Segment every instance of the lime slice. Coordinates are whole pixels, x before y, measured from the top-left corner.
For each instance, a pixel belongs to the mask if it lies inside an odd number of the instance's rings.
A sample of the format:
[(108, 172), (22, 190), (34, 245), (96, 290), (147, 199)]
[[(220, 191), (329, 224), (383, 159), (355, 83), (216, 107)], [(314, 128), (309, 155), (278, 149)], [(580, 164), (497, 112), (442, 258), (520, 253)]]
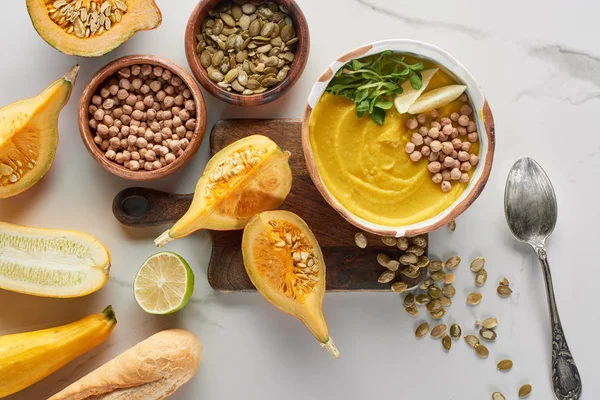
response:
[(422, 70), (422, 87), (418, 90), (414, 89), (409, 81), (404, 82), (401, 86), (403, 90), (402, 94), (397, 96), (394, 101), (395, 106), (399, 113), (406, 113), (427, 87), (431, 79), (439, 69), (437, 68), (430, 69)]
[(188, 263), (180, 256), (171, 252), (159, 252), (146, 260), (138, 272), (134, 282), (134, 293), (136, 301), (143, 310), (151, 314), (156, 314), (160, 315), (173, 313), (183, 308), (188, 302), (193, 292), (194, 286), (194, 275)]
[(437, 108), (445, 106), (458, 98), (466, 90), (467, 86), (463, 85), (449, 85), (440, 87), (427, 92), (421, 95), (407, 111), (411, 114), (417, 114), (430, 111)]

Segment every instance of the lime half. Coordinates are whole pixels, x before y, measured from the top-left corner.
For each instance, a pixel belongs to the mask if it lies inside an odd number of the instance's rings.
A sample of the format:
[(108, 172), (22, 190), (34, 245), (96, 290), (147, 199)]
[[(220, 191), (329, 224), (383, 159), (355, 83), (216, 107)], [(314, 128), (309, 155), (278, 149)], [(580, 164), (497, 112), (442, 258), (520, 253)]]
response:
[(193, 292), (194, 286), (194, 275), (188, 263), (180, 256), (171, 252), (159, 252), (146, 260), (138, 272), (134, 282), (134, 293), (136, 301), (143, 310), (149, 313), (161, 315), (173, 313), (183, 308), (188, 302)]

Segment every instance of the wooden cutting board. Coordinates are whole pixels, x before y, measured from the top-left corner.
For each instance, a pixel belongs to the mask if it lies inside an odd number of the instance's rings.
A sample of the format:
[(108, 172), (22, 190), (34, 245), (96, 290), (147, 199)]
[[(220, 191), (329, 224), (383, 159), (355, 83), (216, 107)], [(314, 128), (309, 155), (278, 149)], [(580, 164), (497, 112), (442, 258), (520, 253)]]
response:
[[(385, 246), (378, 236), (367, 234), (368, 244), (366, 249), (357, 248), (353, 238), (359, 230), (345, 220), (332, 208), (325, 201), (312, 183), (305, 164), (301, 143), (301, 120), (291, 119), (274, 120), (223, 120), (216, 123), (210, 136), (211, 155), (241, 138), (254, 134), (260, 134), (271, 138), (282, 148), (291, 152), (290, 163), (293, 174), (293, 182), (291, 191), (281, 208), (295, 213), (305, 220), (315, 235), (322, 249), (327, 269), (327, 291), (390, 291), (390, 284), (379, 284), (376, 279), (385, 269), (376, 262), (377, 253), (385, 253), (397, 259), (402, 253), (398, 248)], [(193, 195), (174, 195), (142, 188), (129, 188), (118, 194), (113, 204), (113, 212), (122, 223), (132, 226), (149, 226), (176, 220), (187, 210)], [(208, 279), (211, 286), (218, 291), (227, 292), (255, 290), (244, 269), (241, 251), (242, 231), (210, 231), (213, 241), (213, 247), (208, 269)], [(143, 209), (133, 211), (124, 206), (126, 199), (143, 197), (147, 204)], [(421, 279), (408, 279), (397, 272), (398, 279), (403, 278), (410, 288)], [(161, 210), (169, 210), (165, 215)]]

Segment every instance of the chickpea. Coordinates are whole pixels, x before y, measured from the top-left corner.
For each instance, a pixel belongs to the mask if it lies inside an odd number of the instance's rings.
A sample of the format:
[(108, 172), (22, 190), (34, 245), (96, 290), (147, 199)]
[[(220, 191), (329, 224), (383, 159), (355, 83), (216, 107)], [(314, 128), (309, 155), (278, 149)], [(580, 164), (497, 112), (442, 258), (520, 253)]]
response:
[(147, 161), (152, 161), (156, 160), (156, 153), (152, 150), (147, 150), (146, 155), (145, 153), (144, 157), (146, 160)]
[(444, 180), (441, 184), (441, 188), (443, 192), (447, 192), (451, 190), (452, 188), (452, 186), (450, 182), (446, 180)]
[(122, 151), (123, 157), (125, 161), (131, 160), (131, 153), (127, 150)]
[(143, 95), (145, 95), (149, 93), (150, 91), (150, 87), (148, 85), (144, 84), (139, 90), (139, 92)]
[(142, 159), (139, 161), (139, 165), (140, 169), (144, 169), (144, 166), (146, 162), (144, 159)]
[(140, 158), (141, 156), (141, 161), (145, 161), (145, 155), (148, 150), (147, 148), (142, 148), (139, 150)]
[(440, 122), (442, 126), (443, 127), (447, 125), (451, 125), (452, 120), (451, 122), (450, 118), (445, 117), (441, 118)]
[[(190, 90), (186, 88), (187, 89), (185, 89), (181, 92), (185, 99), (190, 99), (191, 97), (191, 92)], [(174, 85), (175, 87), (175, 84)]]
[(172, 120), (173, 116), (172, 112), (168, 110), (167, 111), (163, 111), (162, 115), (163, 119), (163, 120), (167, 121)]
[(182, 119), (176, 116), (174, 118), (173, 116), (172, 122), (174, 127), (182, 126), (183, 124)]
[(168, 165), (169, 164), (170, 164), (176, 160), (176, 158), (175, 154), (171, 153), (169, 153), (165, 155), (165, 159)]
[(192, 130), (193, 131), (196, 127), (196, 119), (192, 118), (188, 120), (187, 120), (185, 124), (185, 128), (188, 130)]
[(458, 160), (461, 162), (468, 161), (470, 157), (468, 152), (466, 151), (459, 151), (458, 156)]
[(171, 139), (174, 140), (178, 140), (180, 139), (179, 135), (175, 134), (174, 133)]
[(131, 85), (135, 91), (139, 90), (143, 84), (143, 83), (142, 79), (138, 78), (135, 78), (131, 83)]
[[(171, 84), (175, 87), (180, 87), (183, 83), (182, 79), (177, 76), (173, 76), (171, 80)], [(186, 90), (188, 90), (187, 88)]]
[(104, 124), (110, 127), (113, 125), (114, 120), (113, 119), (111, 115), (105, 114), (105, 115), (102, 120)]
[(125, 90), (129, 91), (131, 88), (131, 82), (127, 79), (121, 79), (119, 82), (119, 87)]
[(416, 133), (414, 133), (411, 138), (411, 142), (415, 144), (417, 146), (419, 146), (423, 144), (423, 138), (420, 134)]
[(431, 119), (437, 119), (439, 116), (439, 112), (435, 109), (431, 111), (430, 114)]
[(468, 141), (473, 143), (478, 141), (478, 136), (477, 132), (474, 132), (467, 134), (467, 139)]
[(140, 166), (138, 161), (136, 160), (133, 160), (129, 161), (129, 166), (128, 166), (131, 170), (135, 171), (139, 170)]
[[(433, 140), (431, 137), (427, 136), (423, 138), (423, 141), (424, 145), (429, 146)], [(186, 137), (188, 136), (188, 133), (190, 134), (192, 133), (190, 132), (187, 133), (186, 132)]]
[(181, 147), (180, 141), (178, 140), (172, 140), (169, 145), (170, 149), (174, 152), (177, 152)]
[(463, 142), (461, 146), (461, 150), (465, 152), (468, 152), (470, 150), (471, 144), (470, 142)]
[(471, 115), (473, 111), (471, 107), (467, 104), (463, 104), (460, 108), (459, 113), (465, 115), (469, 116)]
[(152, 66), (148, 65), (142, 65), (141, 70), (141, 72), (142, 76), (147, 77), (153, 72)]
[(438, 184), (442, 182), (442, 174), (440, 173), (436, 173), (432, 176), (432, 180), (433, 182)]
[(164, 127), (163, 129), (162, 127), (161, 133), (163, 140), (164, 140), (168, 139), (172, 137), (172, 132), (170, 128), (166, 127)]
[(457, 122), (459, 117), (459, 114), (455, 112), (451, 113), (450, 117), (451, 121)]
[(438, 128), (436, 127), (431, 127), (428, 132), (428, 136), (433, 139), (437, 139), (438, 138), (440, 133)]
[(468, 125), (469, 121), (469, 117), (468, 116), (463, 114), (462, 116), (461, 114), (458, 120), (458, 124), (463, 127), (469, 126)]
[(115, 108), (112, 113), (113, 117), (113, 118), (117, 119), (121, 119), (120, 118), (124, 113), (122, 108)]
[(94, 119), (90, 119), (92, 120), (89, 120), (88, 125), (93, 129), (97, 129), (98, 125), (98, 121)]
[(153, 167), (153, 163), (151, 162), (146, 162), (144, 165), (144, 170), (148, 171), (152, 171), (154, 169)]
[(103, 109), (97, 109), (94, 114), (94, 119), (98, 121), (102, 121), (104, 117), (105, 113)]
[(101, 136), (97, 135), (94, 137), (94, 141), (97, 145), (101, 145), (101, 144), (103, 140)]
[(109, 90), (105, 87), (100, 90), (100, 96), (103, 98), (108, 98), (110, 94)]
[(156, 160), (152, 162), (153, 169), (157, 169), (162, 168), (162, 164), (161, 163), (159, 160)]
[(159, 159), (161, 164), (163, 167), (167, 165), (166, 159), (164, 157), (160, 157), (160, 159)]
[(146, 141), (149, 142), (153, 140), (154, 136), (154, 132), (150, 129), (146, 129), (143, 136)]
[(129, 146), (128, 143), (127, 139), (120, 139), (120, 148), (123, 150), (127, 150)]
[(116, 152), (114, 150), (110, 149), (106, 151), (105, 156), (108, 159), (112, 161), (114, 161), (116, 157)]
[(153, 97), (148, 95), (149, 96), (144, 97), (143, 101), (141, 102), (137, 102), (135, 106), (136, 109), (143, 110), (146, 108), (144, 107), (150, 107), (154, 104), (154, 100)]
[(100, 106), (102, 103), (102, 97), (98, 95), (93, 95), (91, 99), (91, 103), (96, 106)]
[(189, 120), (191, 116), (190, 115), (189, 111), (185, 109), (184, 109), (179, 112), (179, 117), (182, 121), (186, 122), (185, 121)]
[(177, 138), (181, 138), (185, 136), (186, 129), (184, 126), (180, 126), (175, 129), (175, 135), (177, 135)]
[(460, 179), (459, 177), (459, 182), (464, 183), (468, 182), (470, 179), (469, 175), (466, 173), (462, 173)]
[(460, 139), (456, 138), (454, 139), (452, 139), (451, 142), (453, 146), (454, 150), (459, 150), (461, 147), (462, 141)]
[(156, 119), (157, 111), (152, 108), (151, 108), (146, 111), (146, 117), (148, 121), (153, 121)]
[(479, 158), (477, 155), (473, 154), (471, 154), (469, 159), (469, 163), (474, 166), (478, 164)]
[(112, 137), (117, 137), (120, 133), (120, 129), (113, 125), (108, 129), (108, 133), (109, 137), (114, 138)]
[(171, 71), (165, 69), (162, 74), (161, 76), (163, 80), (168, 81), (173, 77), (173, 75)]
[(142, 137), (138, 137), (136, 140), (136, 144), (138, 148), (142, 149), (146, 147), (147, 145), (148, 144), (146, 139)]
[[(193, 137), (193, 132), (191, 131), (187, 131), (185, 137), (187, 139), (191, 141)], [(425, 138), (424, 140), (424, 144), (425, 143), (427, 139), (431, 139), (429, 138)]]
[(137, 98), (135, 95), (131, 94), (130, 93), (126, 99), (125, 98), (125, 103), (130, 106), (132, 107), (136, 104), (137, 100)]
[(453, 128), (451, 124), (446, 124), (448, 125), (444, 125), (442, 131), (445, 135), (450, 136), (452, 133), (454, 128)]
[(477, 129), (477, 127), (474, 121), (470, 121), (467, 127), (467, 132), (470, 133), (475, 132)]
[(171, 96), (166, 96), (164, 99), (163, 104), (165, 108), (168, 108), (173, 107), (174, 103), (174, 98)]
[(406, 121), (406, 127), (411, 130), (413, 130), (417, 128), (418, 124), (417, 120), (415, 118), (411, 118)]
[(123, 114), (126, 115), (131, 115), (133, 111), (133, 110), (132, 106), (127, 105), (123, 105), (122, 110), (123, 108)]
[(169, 87), (166, 87), (165, 91), (168, 95), (172, 95), (171, 96), (175, 94), (175, 88), (172, 86), (168, 86)]
[(450, 172), (450, 176), (451, 180), (459, 180), (461, 176), (461, 171), (457, 168), (453, 168)]
[(430, 162), (434, 162), (438, 160), (439, 154), (438, 152), (434, 152), (432, 151), (429, 156), (428, 159)]
[(442, 145), (442, 152), (447, 155), (450, 155), (454, 149), (454, 148), (451, 142), (443, 142)]
[(184, 154), (184, 150), (183, 149), (179, 149), (175, 154), (176, 154), (176, 157), (180, 157)]
[(108, 136), (109, 132), (109, 128), (105, 125), (101, 123), (102, 124), (98, 124), (97, 129), (97, 134), (103, 138), (109, 137)]
[(452, 157), (448, 156), (447, 156), (444, 158), (443, 165), (446, 169), (447, 168), (453, 167), (454, 163), (454, 159)]
[(109, 143), (108, 139), (104, 139), (101, 144), (100, 146), (103, 151), (106, 151), (109, 147)]
[(131, 159), (137, 161), (139, 161), (141, 157), (140, 153), (137, 151), (132, 151), (131, 154)]
[(427, 127), (423, 126), (420, 126), (418, 132), (421, 136), (427, 136), (428, 134), (429, 129)]
[(468, 162), (462, 162), (461, 165), (460, 170), (464, 172), (465, 172), (469, 171), (472, 167), (472, 165)]
[(139, 110), (134, 110), (132, 114), (132, 118), (139, 121), (143, 118), (143, 111)]
[(410, 154), (409, 158), (414, 162), (418, 162), (422, 157), (422, 153), (419, 151), (414, 151), (414, 152)]
[(459, 101), (464, 102), (462, 103), (467, 102), (468, 98), (466, 94), (464, 93), (459, 97)]
[(157, 92), (160, 90), (162, 85), (161, 85), (160, 81), (152, 81), (149, 85), (150, 89), (154, 92), (156, 93)]
[(432, 151), (436, 153), (441, 151), (442, 147), (442, 143), (440, 141), (436, 140), (435, 140), (431, 142), (430, 147)]
[(118, 149), (120, 146), (120, 139), (116, 137), (111, 137), (109, 141), (109, 145), (110, 147)]
[(434, 127), (438, 129), (439, 130), (443, 129), (442, 128), (441, 124), (439, 122), (435, 121), (434, 121), (430, 123), (431, 127)]
[(134, 65), (130, 67), (131, 75), (136, 76), (140, 75), (141, 71), (141, 67), (138, 65)]
[(425, 124), (426, 120), (426, 115), (424, 114), (419, 114), (417, 117), (417, 122), (420, 124)]
[(122, 151), (116, 154), (115, 161), (120, 164), (123, 164), (125, 160), (124, 160)]
[(441, 163), (437, 161), (432, 161), (434, 162), (429, 163), (427, 169), (432, 173), (437, 173), (441, 171), (442, 167)]
[(88, 112), (93, 115), (98, 108), (98, 107), (92, 104), (88, 107)]
[(118, 71), (118, 74), (124, 78), (128, 78), (131, 76), (131, 72), (130, 68), (126, 67), (124, 67)]
[(451, 134), (450, 133), (450, 138), (454, 139), (458, 137), (459, 135), (458, 130), (457, 128), (453, 128)]

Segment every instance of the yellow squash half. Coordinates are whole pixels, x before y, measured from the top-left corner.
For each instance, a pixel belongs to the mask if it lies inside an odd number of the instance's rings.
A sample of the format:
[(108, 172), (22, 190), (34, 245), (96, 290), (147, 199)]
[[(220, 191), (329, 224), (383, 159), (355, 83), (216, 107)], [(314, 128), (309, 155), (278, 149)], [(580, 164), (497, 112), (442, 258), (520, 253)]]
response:
[(171, 228), (154, 241), (159, 248), (172, 240), (186, 236), (199, 229), (228, 230), (243, 229), (250, 218), (259, 212), (276, 209), (281, 205), (290, 191), (292, 182), (292, 173), (288, 162), (290, 153), (281, 150), (275, 142), (265, 136), (253, 135), (237, 141), (221, 150), (211, 158), (196, 186), (193, 202), (184, 216)]
[(0, 222), (0, 289), (44, 297), (66, 298), (79, 297), (92, 293), (103, 287), (108, 278), (110, 267), (110, 255), (105, 246), (92, 236), (80, 232), (26, 227)]
[(161, 24), (162, 16), (154, 0), (26, 0), (27, 8), (34, 27), (40, 36), (49, 44), (56, 49), (66, 54), (87, 57), (97, 57), (112, 51), (126, 41), (138, 31), (155, 29)]
[(59, 113), (68, 101), (80, 67), (76, 65), (65, 75), (53, 83), (40, 95), (13, 103), (0, 109), (0, 199), (16, 195), (30, 188), (44, 176), (51, 166), (54, 158), (58, 142), (58, 121)]
[(103, 342), (109, 337), (117, 322), (112, 307), (108, 306), (102, 313), (88, 316), (76, 322), (67, 325), (31, 332), (0, 336), (0, 398), (3, 398), (26, 388), (55, 372), (74, 359), (90, 350)]
[(300, 319), (326, 350), (337, 359), (340, 354), (329, 334), (328, 328), (322, 312), (322, 306), (326, 285), (326, 267), (321, 249), (311, 230), (299, 216), (291, 212), (278, 210), (264, 212), (256, 215), (249, 221), (244, 230), (242, 242), (243, 261), (250, 280), (261, 294), (272, 304), (281, 310)]

